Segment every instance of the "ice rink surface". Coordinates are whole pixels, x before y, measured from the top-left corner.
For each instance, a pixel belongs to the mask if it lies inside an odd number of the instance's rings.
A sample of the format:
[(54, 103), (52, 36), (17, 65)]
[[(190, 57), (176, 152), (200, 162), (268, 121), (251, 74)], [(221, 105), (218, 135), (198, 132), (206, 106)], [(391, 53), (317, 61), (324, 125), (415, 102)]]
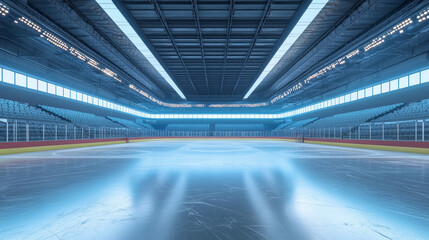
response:
[(267, 239), (274, 240), (327, 239), (332, 240), (429, 239), (429, 156), (422, 155), (264, 140), (172, 140), (146, 142), (12, 155), (0, 157), (0, 239), (99, 239), (198, 240)]

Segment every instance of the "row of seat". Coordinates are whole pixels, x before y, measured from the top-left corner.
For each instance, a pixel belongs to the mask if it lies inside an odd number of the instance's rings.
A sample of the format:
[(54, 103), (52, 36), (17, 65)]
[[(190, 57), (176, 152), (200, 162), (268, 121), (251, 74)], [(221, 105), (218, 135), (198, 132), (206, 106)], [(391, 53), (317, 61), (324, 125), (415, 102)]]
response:
[(109, 119), (114, 122), (118, 123), (123, 126), (129, 128), (146, 129), (148, 128), (147, 125), (139, 124), (135, 122), (128, 120), (114, 117), (108, 116), (105, 118)]
[(96, 126), (100, 126), (117, 128), (124, 127), (104, 117), (95, 115), (94, 114), (79, 112), (77, 111), (60, 108), (53, 107), (42, 105), (40, 105), (41, 108), (53, 113), (64, 118), (77, 125), (82, 125), (95, 124)]
[(0, 99), (0, 118), (12, 119), (27, 120), (35, 120), (47, 122), (63, 122), (61, 119), (42, 110), (38, 108), (25, 103), (22, 103), (5, 99)]
[(429, 99), (426, 99), (421, 101), (407, 104), (407, 105), (391, 113), (377, 119), (377, 121), (381, 122), (398, 121), (419, 119), (429, 119)]
[(305, 126), (311, 128), (315, 128), (338, 127), (354, 127), (367, 122), (375, 118), (400, 106), (400, 103), (391, 105), (373, 108), (334, 115), (329, 117), (321, 118)]

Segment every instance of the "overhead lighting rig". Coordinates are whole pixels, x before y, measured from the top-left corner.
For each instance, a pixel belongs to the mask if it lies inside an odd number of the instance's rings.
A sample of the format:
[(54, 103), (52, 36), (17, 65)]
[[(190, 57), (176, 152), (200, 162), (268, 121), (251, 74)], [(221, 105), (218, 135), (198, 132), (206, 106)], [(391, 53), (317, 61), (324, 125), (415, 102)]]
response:
[(360, 49), (359, 48), (340, 58), (311, 75), (270, 100), (271, 104), (273, 104), (279, 101), (292, 93), (297, 91), (317, 78), (336, 68), (339, 65), (345, 64), (348, 61), (362, 52), (366, 52), (371, 50), (381, 45), (392, 38), (395, 35), (404, 33), (410, 26), (414, 23), (413, 18), (417, 19), (419, 23), (423, 22), (429, 18), (429, 11), (426, 9), (414, 17), (410, 17), (402, 21), (376, 37), (366, 44)]

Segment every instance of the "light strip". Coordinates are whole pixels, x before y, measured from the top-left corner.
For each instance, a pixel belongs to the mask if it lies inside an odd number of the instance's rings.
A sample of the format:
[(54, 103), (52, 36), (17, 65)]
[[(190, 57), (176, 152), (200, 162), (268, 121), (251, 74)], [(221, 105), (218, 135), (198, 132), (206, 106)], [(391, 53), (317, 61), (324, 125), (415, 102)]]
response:
[(291, 117), (344, 104), (351, 102), (358, 101), (362, 99), (422, 84), (429, 85), (429, 69), (403, 76), (399, 78), (383, 82), (379, 84), (367, 87), (327, 100), (304, 107), (295, 110), (277, 114), (185, 114), (152, 114), (127, 107), (93, 96), (45, 81), (41, 80), (3, 68), (0, 68), (0, 82), (17, 86), (65, 98), (121, 112), (148, 119), (278, 119)]
[(186, 100), (185, 96), (168, 74), (153, 54), (150, 50), (142, 40), (130, 24), (111, 0), (95, 0), (100, 6), (115, 23), (142, 54), (168, 83), (176, 92), (182, 99)]
[(246, 100), (260, 84), (285, 54), (301, 35), (318, 14), (323, 8), (329, 0), (313, 0), (312, 2), (306, 10), (292, 30), (272, 58), (263, 71), (249, 90), (244, 97)]

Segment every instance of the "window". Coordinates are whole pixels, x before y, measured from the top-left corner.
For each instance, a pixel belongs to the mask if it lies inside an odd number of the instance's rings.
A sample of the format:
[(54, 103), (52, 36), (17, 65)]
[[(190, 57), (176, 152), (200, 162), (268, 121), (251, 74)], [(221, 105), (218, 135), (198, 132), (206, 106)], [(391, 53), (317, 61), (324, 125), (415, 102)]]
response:
[(408, 76), (403, 77), (399, 78), (399, 88), (405, 88), (409, 86), (408, 80)]
[(17, 73), (15, 75), (15, 79), (16, 85), (23, 87), (27, 87), (27, 77), (24, 75)]
[(398, 89), (398, 79), (397, 79), (390, 81), (390, 91), (393, 91)]
[(94, 105), (98, 105), (99, 99), (94, 97), (93, 98), (93, 103)]
[(0, 70), (0, 81), (4, 81), (2, 79), (2, 77), (3, 73), (2, 75), (3, 71), (1, 67)]
[(63, 96), (63, 87), (57, 86), (56, 87), (56, 95), (61, 96)]
[(3, 69), (3, 82), (11, 84), (15, 84), (15, 73), (6, 69)]
[(38, 81), (38, 90), (42, 92), (47, 92), (47, 83), (43, 81), (39, 80)]
[(56, 93), (56, 86), (50, 83), (48, 83), (48, 93), (53, 94), (55, 95)]
[(365, 90), (359, 90), (358, 93), (358, 99), (366, 98), (365, 97)]
[(71, 90), (70, 93), (70, 98), (76, 100), (76, 91)]
[(351, 100), (351, 95), (350, 94), (346, 94), (345, 97), (345, 103), (352, 101)]
[(382, 93), (385, 93), (390, 91), (390, 82), (386, 82), (382, 84)]
[(28, 77), (27, 80), (27, 87), (34, 90), (37, 90), (37, 79), (31, 78), (33, 77)]
[(76, 98), (78, 101), (82, 101), (82, 93), (78, 92), (76, 94)]
[(365, 97), (371, 97), (373, 95), (372, 88), (373, 87), (368, 87), (370, 88), (366, 88), (365, 91)]
[(351, 98), (350, 96), (351, 100), (352, 101), (358, 100), (357, 99), (357, 92), (353, 92), (352, 94), (351, 92)]
[(93, 99), (92, 96), (88, 96), (88, 103), (91, 104), (93, 103)]
[(86, 94), (82, 94), (82, 98), (83, 102), (87, 102), (86, 103), (88, 102), (88, 96)]
[(70, 98), (70, 89), (64, 88), (64, 97), (69, 98)]
[(411, 74), (409, 77), (409, 85), (412, 86), (420, 84), (420, 72), (416, 72), (418, 73)]
[(421, 74), (421, 83), (424, 83), (429, 82), (429, 68), (428, 70), (422, 71)]
[(381, 85), (375, 85), (377, 86), (373, 86), (373, 95), (377, 95), (381, 93)]

